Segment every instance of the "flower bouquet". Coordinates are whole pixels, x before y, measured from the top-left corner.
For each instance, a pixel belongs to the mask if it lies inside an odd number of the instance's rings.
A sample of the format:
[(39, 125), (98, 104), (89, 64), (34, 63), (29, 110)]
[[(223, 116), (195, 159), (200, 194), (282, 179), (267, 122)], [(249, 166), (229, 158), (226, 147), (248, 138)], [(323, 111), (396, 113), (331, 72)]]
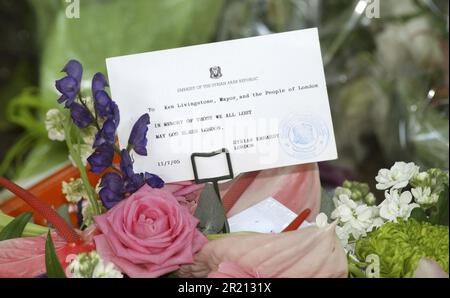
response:
[[(150, 121), (148, 114), (144, 114), (135, 122), (124, 149), (117, 142), (116, 131), (121, 118), (118, 108), (107, 92), (108, 82), (102, 73), (93, 75), (91, 89), (92, 97), (82, 95), (80, 85), (83, 69), (78, 61), (70, 60), (63, 69), (67, 75), (54, 84), (61, 95), (58, 101), (63, 108), (49, 110), (46, 121), (49, 138), (66, 143), (71, 161), (78, 171), (63, 175), (61, 188), (72, 214), (72, 225), (51, 207), (47, 198), (40, 198), (1, 176), (0, 183), (23, 200), (52, 227), (28, 223), (33, 214), (26, 212), (14, 218), (0, 212), (0, 277), (159, 277), (168, 276), (191, 277), (382, 277), (448, 276), (448, 173), (434, 168), (422, 173), (413, 163), (396, 163), (390, 170), (382, 169), (376, 178), (378, 189), (386, 191), (380, 205), (365, 183), (348, 182), (336, 189), (333, 201), (336, 208), (328, 214), (320, 213), (320, 186), (317, 165), (311, 164), (242, 174), (233, 181), (221, 185), (217, 192), (208, 184), (196, 184), (190, 181), (167, 184), (155, 173), (135, 173), (132, 154), (148, 155), (147, 134)], [(245, 231), (231, 233), (227, 232), (227, 219), (271, 196), (295, 214), (295, 218), (273, 234), (257, 232), (250, 228)], [(328, 217), (335, 221), (328, 224)]]
[[(81, 87), (83, 68), (77, 60), (70, 60), (63, 69), (67, 76), (55, 81), (55, 87), (61, 94), (58, 100), (62, 108), (49, 110), (45, 121), (49, 139), (66, 142), (70, 161), (77, 170), (59, 173), (59, 188), (67, 201), (72, 221), (65, 219), (52, 208), (53, 202), (48, 198), (41, 198), (0, 176), (0, 183), (29, 205), (42, 225), (28, 223), (32, 216), (29, 211), (14, 218), (0, 212), (0, 277), (146, 277), (177, 276), (209, 277), (230, 276), (280, 277), (347, 276), (347, 265), (345, 253), (334, 232), (334, 225), (323, 229), (316, 226), (297, 229), (306, 219), (311, 220), (318, 214), (320, 206), (320, 187), (317, 164), (310, 164), (243, 174), (233, 181), (220, 185), (220, 194), (223, 198), (223, 205), (217, 192), (208, 184), (196, 184), (190, 181), (167, 184), (156, 174), (146, 172), (136, 173), (133, 168), (133, 154), (147, 155), (147, 133), (150, 122), (149, 115), (145, 113), (134, 124), (124, 149), (117, 142), (116, 131), (120, 121), (120, 114), (117, 106), (107, 92), (108, 82), (102, 73), (93, 75), (91, 89), (92, 97), (84, 96)], [(226, 233), (226, 215), (231, 216), (271, 195), (299, 215), (282, 233), (269, 234), (251, 232)], [(253, 194), (253, 188), (258, 188), (258, 195)], [(51, 223), (52, 229), (43, 225)]]

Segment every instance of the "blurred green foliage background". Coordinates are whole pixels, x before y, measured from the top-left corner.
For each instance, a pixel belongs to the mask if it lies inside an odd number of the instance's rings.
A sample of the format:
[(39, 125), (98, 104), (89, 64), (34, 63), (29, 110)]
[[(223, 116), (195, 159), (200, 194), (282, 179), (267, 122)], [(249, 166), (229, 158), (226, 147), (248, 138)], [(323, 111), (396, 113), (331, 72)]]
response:
[(332, 164), (334, 169), (349, 169), (358, 178), (373, 177), (376, 170), (397, 160), (411, 160), (423, 166), (448, 168), (448, 0), (380, 0), (380, 18), (371, 18), (355, 9), (360, 1), (354, 0), (80, 0), (80, 18), (68, 18), (65, 13), (69, 3), (63, 0), (0, 0), (0, 174), (18, 180), (25, 180), (47, 172), (59, 164), (67, 162), (67, 153), (62, 143), (48, 141), (44, 124), (45, 112), (55, 106), (58, 95), (54, 87), (54, 80), (61, 77), (60, 70), (67, 60), (74, 58), (82, 62), (86, 72), (81, 86), (89, 89), (89, 78), (97, 71), (105, 72), (105, 58), (115, 56), (305, 28), (319, 27), (328, 86), (338, 148), (340, 159)]

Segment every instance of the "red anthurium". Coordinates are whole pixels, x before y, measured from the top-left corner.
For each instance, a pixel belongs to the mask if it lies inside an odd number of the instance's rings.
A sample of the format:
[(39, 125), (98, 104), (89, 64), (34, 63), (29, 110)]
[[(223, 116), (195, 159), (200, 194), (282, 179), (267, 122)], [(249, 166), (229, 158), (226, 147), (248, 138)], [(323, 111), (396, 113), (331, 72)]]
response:
[(11, 181), (1, 176), (0, 177), (0, 184), (22, 199), (32, 207), (39, 213), (49, 222), (54, 226), (60, 236), (62, 236), (68, 243), (74, 242), (76, 243), (80, 241), (80, 236), (76, 232), (56, 211), (46, 204), (27, 191)]
[[(0, 184), (24, 200), (45, 218), (49, 222), (53, 225), (58, 234), (52, 232), (52, 239), (54, 243), (55, 249), (63, 269), (66, 269), (73, 257), (84, 252), (89, 252), (95, 249), (95, 245), (92, 240), (96, 231), (94, 226), (78, 234), (56, 211), (27, 191), (5, 178), (0, 176)], [(19, 238), (2, 241), (0, 243), (0, 277), (34, 277), (46, 272), (45, 263), (45, 246), (46, 234), (40, 236)]]

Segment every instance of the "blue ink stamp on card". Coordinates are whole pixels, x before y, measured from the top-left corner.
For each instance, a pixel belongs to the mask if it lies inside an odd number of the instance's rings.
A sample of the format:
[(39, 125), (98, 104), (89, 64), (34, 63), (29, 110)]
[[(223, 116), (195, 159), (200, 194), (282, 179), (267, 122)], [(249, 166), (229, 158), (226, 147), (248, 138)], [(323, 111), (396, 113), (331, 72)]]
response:
[(326, 124), (320, 118), (307, 115), (292, 115), (280, 122), (280, 132), (279, 139), (281, 146), (288, 155), (298, 159), (307, 159), (316, 157), (324, 151), (328, 144), (329, 140), (329, 131)]

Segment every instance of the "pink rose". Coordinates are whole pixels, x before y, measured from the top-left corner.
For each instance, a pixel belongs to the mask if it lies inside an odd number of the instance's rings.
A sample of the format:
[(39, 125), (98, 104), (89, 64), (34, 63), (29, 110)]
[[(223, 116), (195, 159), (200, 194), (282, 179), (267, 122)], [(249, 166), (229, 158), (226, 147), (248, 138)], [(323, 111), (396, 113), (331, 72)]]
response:
[(141, 189), (109, 210), (106, 214), (94, 217), (96, 224), (101, 234), (94, 237), (97, 251), (105, 261), (114, 263), (119, 269), (131, 277), (157, 277), (178, 269), (180, 265), (193, 263), (193, 254), (200, 250), (203, 245), (207, 243), (206, 237), (196, 228), (198, 220), (192, 216), (186, 208), (182, 208), (175, 197), (171, 192), (161, 189), (154, 189), (145, 184)]
[(191, 214), (195, 214), (194, 213), (197, 207), (201, 192), (204, 188), (205, 184), (196, 184), (191, 181), (183, 181), (185, 182), (170, 183), (165, 185), (163, 189), (173, 194), (176, 198), (179, 203), (187, 208)]

